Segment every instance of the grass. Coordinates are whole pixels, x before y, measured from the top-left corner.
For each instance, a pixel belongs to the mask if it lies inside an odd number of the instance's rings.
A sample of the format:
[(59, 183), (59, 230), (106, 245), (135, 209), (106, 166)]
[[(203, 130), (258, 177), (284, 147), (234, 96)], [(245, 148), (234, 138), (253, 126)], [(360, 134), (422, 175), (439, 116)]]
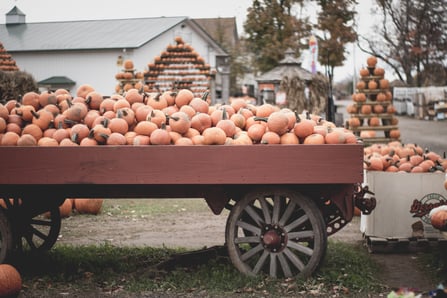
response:
[(117, 216), (139, 217), (160, 216), (178, 213), (181, 212), (211, 212), (204, 199), (105, 199), (103, 206), (102, 213)]
[(168, 271), (161, 269), (156, 265), (169, 259), (171, 255), (185, 252), (185, 249), (118, 247), (106, 244), (98, 246), (77, 246), (57, 245), (49, 252), (38, 258), (28, 254), (17, 260), (16, 265), (22, 275), (24, 292), (27, 297), (50, 296), (63, 294), (68, 295), (102, 293), (120, 293), (124, 296), (139, 295), (143, 293), (159, 293), (177, 295), (192, 294), (196, 296), (204, 295), (223, 296), (237, 295), (242, 296), (287, 296), (329, 294), (346, 294), (377, 292), (382, 289), (376, 277), (379, 268), (366, 257), (367, 253), (361, 246), (336, 242), (329, 242), (328, 251), (321, 269), (311, 278), (306, 280), (288, 279), (274, 279), (264, 276), (252, 278), (240, 274), (225, 255), (218, 255), (207, 260), (203, 264), (187, 266), (177, 266)]

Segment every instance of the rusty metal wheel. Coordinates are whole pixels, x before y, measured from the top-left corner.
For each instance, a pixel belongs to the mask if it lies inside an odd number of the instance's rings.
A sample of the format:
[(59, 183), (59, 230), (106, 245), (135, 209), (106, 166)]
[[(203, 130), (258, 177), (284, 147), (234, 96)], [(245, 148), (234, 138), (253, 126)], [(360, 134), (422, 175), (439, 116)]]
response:
[(13, 249), (13, 240), (11, 227), (10, 222), (5, 213), (4, 209), (0, 207), (0, 264), (5, 263), (7, 259), (8, 260)]
[(58, 205), (55, 205), (45, 208), (50, 210), (46, 212), (34, 211), (35, 207), (20, 199), (13, 199), (11, 200), (4, 200), (7, 207), (6, 211), (9, 219), (10, 218), (13, 237), (13, 244), (15, 252), (19, 253), (29, 251), (33, 253), (38, 253), (51, 249), (57, 240), (60, 231), (61, 223), (60, 211)]
[(227, 220), (226, 231), (226, 243), (231, 261), (238, 270), (245, 274), (253, 276), (264, 273), (274, 277), (310, 276), (318, 267), (325, 255), (327, 243), (326, 227), (321, 212), (315, 203), (309, 198), (291, 191), (279, 189), (267, 189), (250, 193), (234, 205)]

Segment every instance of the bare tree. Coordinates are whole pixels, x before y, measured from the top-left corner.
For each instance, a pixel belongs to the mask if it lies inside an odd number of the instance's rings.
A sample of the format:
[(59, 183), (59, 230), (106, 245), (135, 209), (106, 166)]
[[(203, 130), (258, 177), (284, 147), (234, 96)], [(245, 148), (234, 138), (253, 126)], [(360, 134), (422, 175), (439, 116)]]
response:
[[(374, 38), (362, 36), (361, 39), (366, 42), (367, 48), (359, 44), (362, 50), (378, 57), (391, 67), (400, 80), (404, 81), (410, 86), (421, 86), (424, 82), (421, 74), (423, 70), (436, 69), (440, 69), (440, 65), (445, 64), (445, 57), (447, 53), (447, 25), (445, 21), (447, 20), (447, 0), (430, 0), (426, 1), (416, 0), (376, 0), (383, 22), (377, 25), (375, 32), (378, 32)], [(445, 76), (445, 67), (441, 67), (444, 71), (444, 74), (439, 74)]]

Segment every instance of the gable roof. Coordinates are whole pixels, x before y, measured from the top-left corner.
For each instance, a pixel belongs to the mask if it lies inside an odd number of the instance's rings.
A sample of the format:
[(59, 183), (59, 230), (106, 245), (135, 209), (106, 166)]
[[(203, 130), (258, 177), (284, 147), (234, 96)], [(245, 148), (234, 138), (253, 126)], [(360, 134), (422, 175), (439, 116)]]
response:
[(6, 13), (7, 17), (9, 15), (16, 15), (25, 16), (25, 14), (16, 6), (14, 6), (10, 11)]
[(217, 18), (198, 18), (192, 19), (197, 23), (217, 42), (223, 47), (227, 49), (236, 45), (238, 41), (238, 35), (235, 17), (231, 17), (223, 18), (219, 17)]
[(0, 24), (0, 41), (7, 45), (9, 52), (22, 51), (74, 50), (104, 49), (125, 48), (138, 48), (155, 38), (164, 32), (189, 19), (186, 17), (158, 17), (153, 18), (117, 19), (81, 21), (53, 22), (29, 23), (9, 25), (5, 24)]

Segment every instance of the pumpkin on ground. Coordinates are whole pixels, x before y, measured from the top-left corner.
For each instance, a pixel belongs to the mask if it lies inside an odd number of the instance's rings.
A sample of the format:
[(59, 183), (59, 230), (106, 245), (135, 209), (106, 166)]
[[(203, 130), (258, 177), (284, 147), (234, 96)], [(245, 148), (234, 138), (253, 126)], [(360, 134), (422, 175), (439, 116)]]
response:
[(99, 198), (76, 198), (74, 201), (74, 208), (81, 214), (91, 214), (95, 215), (99, 214), (102, 208), (103, 203), (103, 199)]
[(447, 206), (443, 205), (432, 209), (429, 214), (432, 226), (437, 229), (441, 230), (442, 231), (447, 231)]
[(21, 290), (22, 286), (22, 280), (20, 274), (14, 266), (7, 264), (0, 264), (0, 297), (13, 297), (18, 295)]

